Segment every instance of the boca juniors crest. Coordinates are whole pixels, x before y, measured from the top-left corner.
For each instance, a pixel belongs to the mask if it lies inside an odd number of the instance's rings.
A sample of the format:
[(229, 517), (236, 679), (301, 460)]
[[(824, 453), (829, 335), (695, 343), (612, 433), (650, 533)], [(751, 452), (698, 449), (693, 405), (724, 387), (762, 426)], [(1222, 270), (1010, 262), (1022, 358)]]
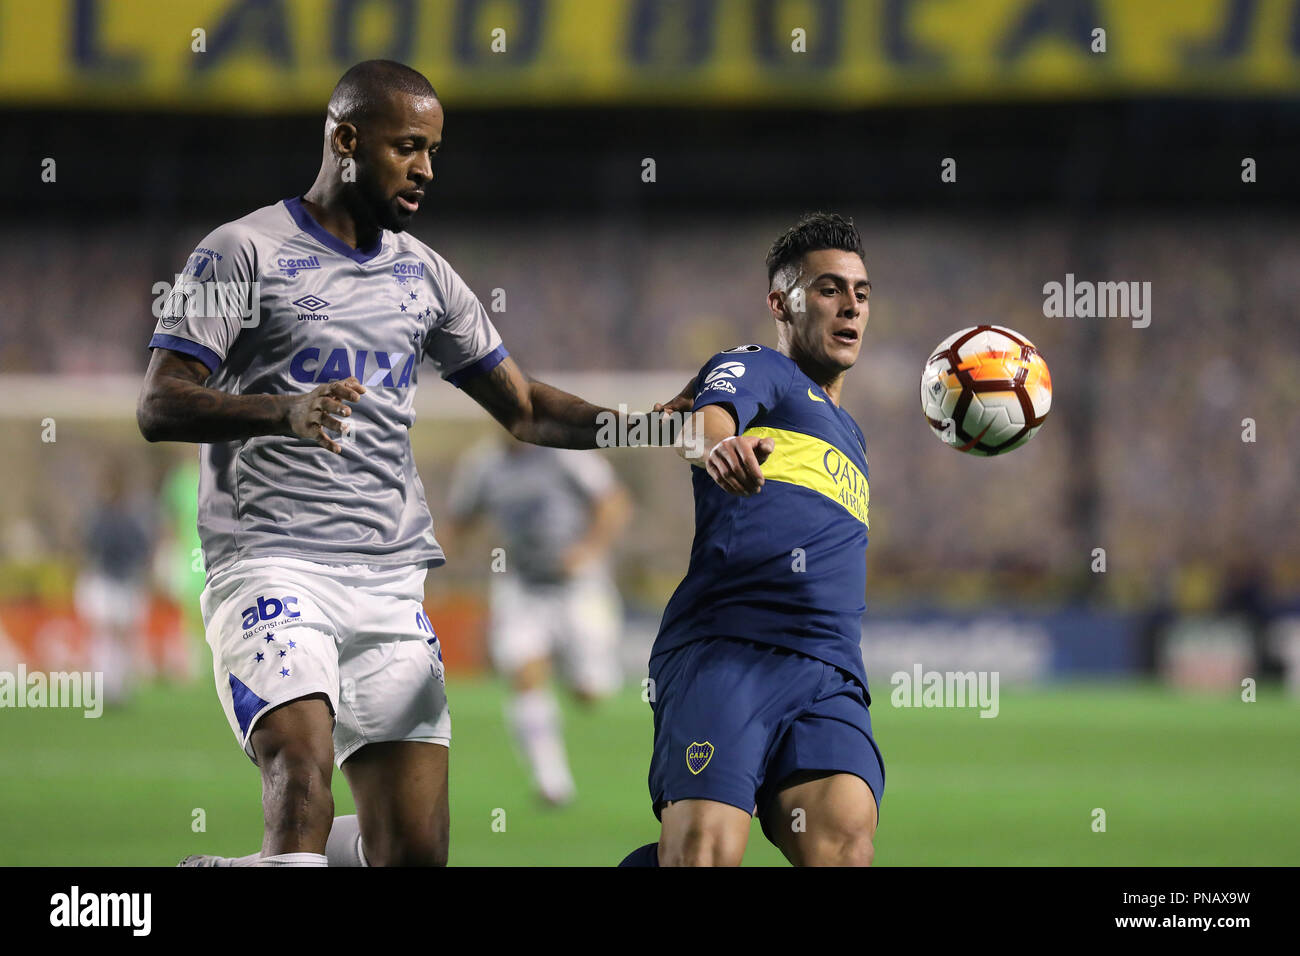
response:
[(714, 752), (714, 746), (708, 742), (701, 743), (693, 742), (687, 748), (686, 757), (687, 765), (692, 774), (698, 775), (708, 764)]

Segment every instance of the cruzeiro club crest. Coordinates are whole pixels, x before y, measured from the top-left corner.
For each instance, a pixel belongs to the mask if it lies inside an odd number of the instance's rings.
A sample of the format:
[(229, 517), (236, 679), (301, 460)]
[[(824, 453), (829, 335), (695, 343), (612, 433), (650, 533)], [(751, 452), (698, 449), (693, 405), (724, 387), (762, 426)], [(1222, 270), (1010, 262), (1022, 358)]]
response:
[(714, 753), (714, 746), (708, 742), (701, 743), (693, 742), (688, 746), (686, 753), (687, 765), (692, 774), (697, 775), (707, 766)]

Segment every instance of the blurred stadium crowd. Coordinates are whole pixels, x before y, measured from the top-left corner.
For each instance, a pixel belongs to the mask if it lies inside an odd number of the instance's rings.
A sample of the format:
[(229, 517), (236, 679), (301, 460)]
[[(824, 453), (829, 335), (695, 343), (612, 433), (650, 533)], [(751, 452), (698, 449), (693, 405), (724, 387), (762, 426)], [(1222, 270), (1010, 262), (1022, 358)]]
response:
[[(1287, 223), (1245, 216), (1194, 217), (1144, 211), (1083, 220), (1031, 215), (944, 217), (843, 208), (861, 227), (874, 289), (863, 359), (848, 381), (845, 402), (867, 434), (872, 492), (869, 605), (1025, 604), (1084, 600), (1118, 608), (1209, 609), (1240, 594), (1243, 579), (1272, 607), (1300, 600), (1300, 524), (1292, 493), (1300, 466), (1300, 342), (1293, 333), (1294, 304), (1300, 296), (1300, 238)], [(414, 232), (450, 260), (490, 309), (495, 290), (504, 290), (505, 310), (492, 315), (512, 352), (529, 371), (680, 372), (687, 376), (713, 351), (748, 342), (775, 342), (764, 308), (764, 256), (770, 241), (803, 210), (792, 208), (755, 215), (442, 220), (435, 211)], [(35, 225), (0, 233), (0, 310), (25, 319), (0, 325), (0, 372), (39, 375), (141, 374), (147, 361), (153, 283), (168, 280), (213, 222), (91, 224), (77, 232)], [(1056, 395), (1051, 419), (1034, 443), (1003, 459), (986, 460), (957, 455), (930, 436), (918, 411), (918, 373), (932, 346), (952, 331), (976, 323), (1006, 324), (1032, 338), (1050, 363)], [(154, 500), (174, 452), (145, 446), (128, 421), (85, 434), (103, 450), (90, 467), (69, 457), (62, 476), (37, 471), (32, 443), (9, 441), (12, 466), (2, 532), (8, 562), (73, 560), (82, 518), (95, 503), (97, 467), (108, 456), (132, 469), (143, 507)], [(691, 529), (688, 483), (677, 461), (645, 450), (611, 455), (636, 498), (637, 514), (623, 548), (622, 581), (648, 606), (660, 605), (684, 568)], [(1069, 273), (1086, 280), (1151, 282), (1152, 324), (1138, 329), (1124, 318), (1046, 318), (1041, 287)], [(455, 429), (434, 421), (412, 434), (435, 520), (454, 457), (468, 445)], [(1094, 571), (1097, 548), (1105, 549), (1105, 574)], [(425, 367), (424, 388), (445, 389)], [(1255, 441), (1242, 440), (1251, 418)]]

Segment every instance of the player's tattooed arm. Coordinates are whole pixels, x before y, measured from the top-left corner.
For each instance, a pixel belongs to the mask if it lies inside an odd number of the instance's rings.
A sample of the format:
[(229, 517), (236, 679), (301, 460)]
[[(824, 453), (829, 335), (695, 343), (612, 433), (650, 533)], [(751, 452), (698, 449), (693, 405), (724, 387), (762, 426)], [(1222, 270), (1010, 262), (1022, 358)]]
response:
[(366, 389), (354, 378), (328, 383), (301, 395), (237, 395), (204, 386), (210, 372), (204, 364), (193, 357), (163, 348), (154, 349), (137, 404), (137, 424), (147, 441), (180, 441), (205, 443), (242, 440), (261, 435), (288, 435), (308, 439), (338, 454), (342, 449), (325, 431), (326, 427), (337, 433), (343, 431), (340, 419), (352, 413), (344, 402), (355, 402)]
[(517, 439), (534, 444), (568, 448), (596, 448), (606, 416), (617, 416), (617, 412), (596, 405), (549, 385), (528, 378), (508, 356), (489, 372), (471, 379), (462, 388)]
[(693, 413), (684, 425), (679, 454), (692, 465), (703, 467), (716, 484), (730, 494), (745, 497), (759, 493), (764, 482), (761, 466), (775, 448), (775, 439), (737, 435), (737, 421), (732, 412), (721, 404), (710, 404)]

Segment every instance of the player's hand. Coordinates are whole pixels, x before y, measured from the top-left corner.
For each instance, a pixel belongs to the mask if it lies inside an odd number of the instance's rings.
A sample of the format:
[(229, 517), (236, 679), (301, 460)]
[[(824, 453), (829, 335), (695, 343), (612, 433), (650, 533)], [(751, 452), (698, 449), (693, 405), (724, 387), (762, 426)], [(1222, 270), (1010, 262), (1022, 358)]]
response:
[(678, 395), (666, 403), (655, 403), (653, 412), (666, 412), (685, 413), (690, 412), (693, 407), (697, 381), (697, 377), (693, 377), (685, 386)]
[(737, 496), (748, 497), (759, 492), (764, 484), (761, 466), (774, 450), (775, 442), (771, 437), (741, 436), (731, 436), (715, 445), (705, 463), (707, 473), (724, 491)]
[(366, 390), (357, 378), (351, 377), (344, 380), (323, 384), (309, 393), (294, 398), (289, 405), (287, 417), (289, 432), (298, 437), (311, 440), (337, 454), (341, 453), (341, 446), (326, 433), (327, 428), (341, 436), (343, 431), (343, 422), (339, 419), (351, 416), (351, 410), (345, 402), (355, 403)]

